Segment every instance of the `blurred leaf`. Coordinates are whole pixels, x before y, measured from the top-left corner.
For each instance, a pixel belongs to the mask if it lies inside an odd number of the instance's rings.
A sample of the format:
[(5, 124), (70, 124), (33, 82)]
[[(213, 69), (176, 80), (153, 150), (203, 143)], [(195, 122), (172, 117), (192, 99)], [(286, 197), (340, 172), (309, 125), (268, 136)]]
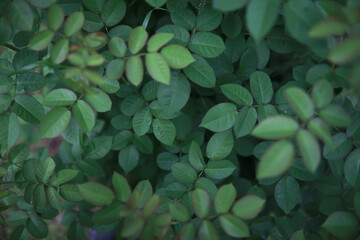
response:
[(85, 200), (90, 203), (96, 206), (105, 206), (110, 204), (114, 198), (114, 194), (111, 189), (101, 184), (93, 182), (89, 182), (81, 184), (77, 184), (79, 191), (84, 199)]
[(220, 214), (227, 213), (230, 209), (235, 200), (236, 196), (236, 191), (235, 187), (231, 184), (228, 184), (221, 186), (217, 192), (214, 199), (214, 206), (217, 213)]
[(314, 173), (319, 165), (321, 160), (321, 156), (320, 147), (317, 141), (313, 135), (309, 132), (305, 130), (301, 130), (297, 133), (296, 138), (296, 140), (305, 165), (309, 170), (310, 172)]
[(253, 130), (251, 134), (256, 137), (266, 139), (280, 139), (293, 136), (297, 131), (299, 127), (298, 123), (294, 120), (284, 115), (275, 115), (277, 116), (272, 116), (267, 118), (259, 123)]
[(84, 14), (81, 12), (73, 12), (66, 20), (64, 24), (64, 34), (69, 37), (74, 35), (76, 33), (81, 29), (84, 23), (85, 19)]
[(355, 237), (355, 235), (359, 232), (358, 223), (357, 219), (351, 214), (347, 212), (335, 212), (329, 216), (323, 224), (322, 227), (332, 234), (340, 238), (348, 238)]
[(47, 18), (50, 29), (55, 31), (59, 29), (61, 26), (64, 20), (64, 13), (62, 9), (59, 5), (55, 4), (53, 4), (48, 10)]
[(48, 234), (48, 227), (46, 222), (36, 215), (31, 215), (27, 222), (26, 227), (30, 234), (36, 238), (45, 238)]
[(300, 118), (304, 121), (306, 121), (310, 119), (314, 114), (314, 105), (311, 99), (306, 92), (301, 89), (297, 87), (291, 87), (286, 89), (284, 93), (286, 97), (286, 98), (289, 103), (291, 107)]
[(266, 201), (258, 196), (254, 195), (247, 195), (237, 201), (236, 202), (232, 208), (232, 211), (234, 215), (242, 219), (252, 219), (254, 218), (260, 213), (264, 206)]
[(226, 214), (219, 217), (219, 221), (221, 226), (226, 233), (227, 234), (230, 236), (237, 238), (249, 237), (250, 235), (248, 226), (240, 219), (230, 214)]
[(191, 192), (191, 204), (196, 215), (200, 218), (205, 218), (209, 215), (211, 202), (210, 204), (210, 198), (209, 194), (205, 191), (201, 189), (197, 189)]
[(171, 214), (175, 220), (181, 222), (185, 222), (189, 221), (191, 217), (189, 212), (188, 210), (183, 204), (179, 203), (170, 203), (169, 206), (169, 210)]

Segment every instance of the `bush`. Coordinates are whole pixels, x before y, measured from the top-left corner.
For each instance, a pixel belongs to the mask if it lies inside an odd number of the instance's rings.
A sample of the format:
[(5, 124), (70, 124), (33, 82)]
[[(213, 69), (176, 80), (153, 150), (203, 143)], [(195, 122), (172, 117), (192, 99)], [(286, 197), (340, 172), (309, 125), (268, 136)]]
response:
[(341, 1), (281, 0), (266, 1), (262, 0), (131, 0), (5, 0), (0, 3), (1, 52), (0, 67), (0, 126), (1, 165), (0, 220), (11, 239), (56, 238), (47, 228), (55, 223), (51, 219), (61, 215), (61, 225), (67, 228), (67, 239), (85, 239), (92, 232), (105, 233), (113, 231), (117, 239), (286, 239), (359, 239), (360, 195), (360, 109), (359, 105), (360, 69), (360, 3), (356, 0)]

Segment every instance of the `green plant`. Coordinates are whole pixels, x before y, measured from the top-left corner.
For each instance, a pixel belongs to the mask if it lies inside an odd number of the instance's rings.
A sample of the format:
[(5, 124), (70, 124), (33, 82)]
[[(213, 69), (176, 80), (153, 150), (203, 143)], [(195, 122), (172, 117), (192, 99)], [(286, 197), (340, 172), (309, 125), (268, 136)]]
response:
[(63, 213), (61, 224), (67, 228), (68, 239), (85, 239), (89, 227), (103, 233), (115, 229), (116, 239), (227, 239), (236, 238), (259, 239), (359, 239), (360, 195), (360, 112), (359, 104), (360, 74), (360, 5), (358, 1), (266, 0), (128, 0), (5, 0), (0, 2), (0, 41), (2, 45), (0, 63), (0, 144), (1, 148), (0, 185), (0, 220), (2, 225), (12, 229), (10, 239), (45, 238), (48, 234), (48, 221)]

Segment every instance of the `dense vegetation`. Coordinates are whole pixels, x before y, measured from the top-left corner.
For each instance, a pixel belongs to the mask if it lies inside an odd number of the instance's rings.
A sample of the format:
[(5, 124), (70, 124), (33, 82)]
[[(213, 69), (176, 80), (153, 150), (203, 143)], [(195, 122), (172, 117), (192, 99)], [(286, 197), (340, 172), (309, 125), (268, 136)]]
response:
[(90, 228), (102, 234), (113, 230), (117, 239), (229, 239), (236, 238), (278, 240), (360, 239), (360, 107), (360, 2), (356, 0), (341, 1), (329, 0), (125, 0), (1, 0), (0, 5), (0, 158), (0, 219), (2, 239), (56, 238), (49, 230), (57, 217), (66, 230), (68, 239), (86, 239)]

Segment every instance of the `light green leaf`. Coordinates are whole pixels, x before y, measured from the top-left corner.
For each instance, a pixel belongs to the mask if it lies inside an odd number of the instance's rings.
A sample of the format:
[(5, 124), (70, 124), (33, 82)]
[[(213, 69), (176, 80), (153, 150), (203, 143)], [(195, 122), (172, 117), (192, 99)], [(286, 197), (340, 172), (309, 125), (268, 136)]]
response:
[(190, 196), (191, 202), (191, 204), (196, 215), (200, 218), (205, 218), (209, 215), (210, 211), (211, 202), (210, 201), (210, 197), (208, 193), (204, 190), (200, 189), (195, 189), (197, 190), (192, 191)]
[(48, 227), (46, 222), (36, 215), (31, 215), (26, 224), (26, 227), (29, 233), (36, 238), (40, 239), (41, 238), (45, 238), (48, 234)]
[(256, 124), (257, 116), (256, 110), (254, 108), (244, 107), (243, 107), (238, 114), (236, 118), (234, 126), (234, 130), (236, 138), (242, 137), (247, 135), (250, 134)]
[(184, 69), (184, 72), (189, 79), (196, 84), (205, 88), (211, 88), (215, 87), (215, 84), (216, 80), (214, 71), (212, 67), (207, 63), (205, 59), (199, 56), (195, 55), (193, 55), (195, 62), (194, 62), (190, 65)]
[(3, 12), (7, 18), (10, 24), (16, 27), (21, 30), (26, 31), (31, 31), (33, 27), (34, 18), (32, 10), (28, 4), (24, 1), (20, 0), (15, 0), (17, 1), (8, 2), (3, 10)]
[(115, 171), (112, 177), (112, 184), (115, 191), (115, 195), (116, 199), (122, 202), (127, 202), (131, 194), (131, 190), (129, 185), (126, 179), (121, 175), (116, 172)]
[(341, 107), (336, 105), (328, 105), (328, 106), (320, 110), (320, 117), (326, 121), (327, 122), (337, 127), (345, 127), (349, 126), (351, 122), (351, 118), (347, 112)]
[(261, 0), (253, 0), (248, 3), (246, 14), (246, 19), (247, 27), (252, 35), (255, 39), (257, 41), (261, 40), (264, 36), (268, 33), (275, 23), (277, 17), (280, 4), (280, 0), (265, 1)]
[(166, 145), (172, 145), (176, 135), (176, 129), (172, 121), (163, 119), (154, 119), (153, 122), (152, 127), (153, 125), (153, 131), (156, 138), (161, 142)]
[(190, 163), (195, 169), (200, 171), (204, 169), (206, 165), (204, 161), (204, 160), (200, 147), (196, 141), (192, 141), (189, 152), (189, 161)]
[(129, 45), (129, 49), (132, 54), (135, 54), (139, 52), (145, 45), (148, 38), (148, 34), (144, 28), (140, 26), (135, 28), (131, 31), (131, 32), (129, 36), (128, 45)]
[(260, 122), (255, 128), (252, 132), (252, 135), (259, 138), (268, 139), (279, 139), (294, 136), (297, 131), (299, 128), (299, 124), (294, 120), (284, 115), (276, 115), (267, 118)]
[(144, 75), (143, 64), (141, 58), (138, 56), (131, 56), (126, 62), (125, 71), (127, 79), (134, 85), (137, 86), (142, 82), (143, 76)]
[(276, 177), (286, 172), (291, 165), (292, 164), (295, 151), (295, 149), (292, 143), (286, 140), (281, 140), (270, 146), (266, 151), (261, 157), (260, 162), (257, 169), (257, 178), (260, 179), (274, 177)]
[(155, 80), (161, 83), (167, 84), (168, 86), (170, 83), (170, 68), (167, 62), (163, 56), (158, 53), (154, 52), (145, 55), (145, 64), (148, 72), (151, 77)]
[(316, 108), (318, 108), (318, 109), (326, 106), (332, 102), (334, 95), (334, 93), (332, 85), (325, 79), (321, 79), (315, 84), (312, 90), (312, 98), (314, 102)]
[(61, 7), (57, 4), (53, 4), (48, 10), (47, 18), (49, 26), (50, 29), (55, 31), (59, 29), (61, 26), (64, 20), (65, 15)]
[(150, 52), (155, 52), (157, 51), (167, 43), (174, 38), (174, 34), (172, 33), (158, 33), (152, 36), (151, 36), (147, 44), (147, 51)]
[(227, 213), (230, 209), (235, 200), (236, 196), (236, 190), (233, 184), (227, 184), (222, 186), (221, 186), (217, 192), (214, 199), (214, 206), (217, 213), (220, 214)]
[(72, 112), (75, 120), (79, 126), (82, 131), (87, 132), (91, 132), (93, 128), (95, 125), (95, 115), (91, 107), (86, 102), (82, 100), (79, 100), (73, 105)]
[(181, 222), (185, 222), (189, 221), (191, 216), (190, 215), (189, 210), (183, 204), (179, 203), (170, 203), (169, 206), (169, 210), (171, 214), (175, 220)]
[(95, 71), (87, 69), (83, 69), (82, 74), (90, 81), (98, 85), (102, 85), (105, 81), (102, 75)]
[(88, 102), (95, 111), (100, 112), (106, 112), (111, 110), (112, 104), (110, 97), (104, 92), (99, 89), (92, 89), (92, 91), (85, 95), (85, 99), (87, 103)]
[(85, 200), (92, 204), (96, 206), (105, 206), (110, 204), (114, 198), (114, 194), (111, 189), (101, 184), (93, 182), (89, 182), (81, 184), (77, 184), (79, 191), (84, 199)]
[(57, 89), (53, 90), (46, 95), (43, 100), (44, 105), (51, 106), (49, 107), (61, 106), (65, 106), (73, 104), (76, 100), (77, 98), (76, 94), (72, 91), (68, 89), (62, 88)]
[(56, 209), (61, 211), (62, 209), (62, 205), (61, 200), (59, 195), (53, 187), (47, 187), (46, 191), (46, 195), (48, 202), (52, 208)]
[(315, 138), (311, 133), (306, 130), (301, 130), (297, 133), (296, 138), (296, 140), (305, 165), (309, 170), (310, 172), (314, 173), (319, 165), (321, 160), (320, 146)]
[(332, 149), (335, 147), (333, 141), (331, 137), (330, 131), (328, 125), (320, 118), (316, 118), (309, 121), (308, 127), (311, 132), (321, 140), (331, 149)]
[(56, 187), (63, 184), (68, 182), (76, 177), (79, 172), (79, 170), (71, 169), (63, 169), (55, 173), (55, 174), (51, 179), (49, 184), (55, 187)]
[(223, 40), (217, 35), (213, 33), (207, 32), (199, 32), (195, 33), (191, 40), (189, 48), (190, 48), (190, 50), (199, 55), (203, 57), (212, 58), (219, 56), (225, 49), (225, 46)]
[(134, 218), (126, 223), (123, 227), (121, 231), (121, 237), (126, 238), (128, 238), (132, 237), (142, 231), (145, 221), (143, 218)]
[(48, 112), (42, 120), (40, 124), (40, 126), (39, 133), (41, 138), (51, 138), (55, 137), (59, 135), (65, 130), (69, 123), (70, 122), (71, 112), (64, 107), (60, 107), (58, 108), (52, 109), (52, 110)]
[(324, 38), (329, 37), (333, 35), (341, 35), (347, 32), (350, 28), (349, 24), (345, 21), (339, 17), (335, 16), (327, 16), (327, 17), (319, 22), (312, 26), (308, 33), (308, 36), (312, 38)]
[(311, 118), (314, 114), (314, 105), (311, 99), (307, 93), (303, 90), (297, 87), (290, 87), (286, 89), (285, 90), (284, 94), (291, 107), (300, 118), (304, 121), (306, 121)]
[(108, 47), (110, 51), (115, 57), (119, 57), (120, 58), (125, 56), (127, 48), (125, 41), (120, 37), (116, 36), (115, 36), (111, 38), (108, 44)]
[(59, 64), (66, 60), (67, 57), (69, 52), (69, 40), (64, 38), (62, 38), (56, 42), (51, 50), (51, 59), (53, 63), (58, 64)]
[(70, 37), (71, 36), (78, 32), (82, 27), (84, 23), (85, 19), (83, 12), (73, 12), (66, 20), (64, 24), (64, 31), (65, 35)]
[(42, 159), (37, 167), (36, 174), (36, 176), (37, 180), (43, 183), (46, 183), (50, 176), (51, 176), (55, 169), (55, 163), (53, 159), (51, 158), (44, 158), (46, 159)]
[(53, 32), (49, 30), (46, 30), (39, 32), (32, 37), (29, 43), (28, 47), (32, 50), (39, 51), (43, 50), (48, 47), (49, 44), (54, 36), (54, 32)]
[(355, 235), (359, 232), (358, 223), (358, 222), (355, 216), (350, 213), (342, 211), (338, 211), (331, 214), (326, 220), (323, 224), (322, 227), (326, 229), (329, 232), (337, 237), (341, 238), (345, 238), (347, 239), (357, 236)]
[[(101, 88), (110, 93), (110, 92), (103, 88), (105, 87), (107, 82), (115, 83), (116, 81), (117, 83), (119, 82), (115, 80), (119, 80), (123, 75), (125, 68), (125, 61), (121, 59), (114, 59), (109, 62), (106, 68), (106, 73), (105, 84), (99, 86), (101, 87)], [(119, 89), (118, 85), (115, 91), (113, 92), (117, 92), (118, 88)], [(113, 91), (113, 88), (111, 88), (111, 91)]]
[(196, 61), (195, 60), (187, 49), (180, 45), (172, 44), (165, 47), (161, 49), (161, 54), (166, 60), (170, 66), (171, 67), (177, 69), (181, 69), (186, 67), (192, 63)]
[(113, 26), (120, 22), (123, 18), (125, 15), (126, 9), (126, 5), (124, 1), (122, 0), (108, 0), (104, 6), (101, 11), (101, 18), (105, 25), (108, 26)]
[(266, 104), (270, 102), (272, 98), (273, 94), (273, 90), (271, 81), (269, 77), (266, 73), (258, 71), (250, 75), (250, 83), (251, 91), (254, 97), (254, 98), (258, 104)]
[(135, 113), (134, 118), (133, 116), (132, 122), (133, 128), (135, 132), (138, 136), (141, 136), (145, 134), (149, 131), (152, 121), (152, 115), (148, 108), (143, 108), (143, 109)]
[(40, 122), (44, 115), (44, 110), (42, 106), (34, 97), (27, 95), (16, 95), (14, 99), (14, 101), (12, 107), (13, 112), (17, 114), (19, 117), (28, 122), (36, 124)]
[(234, 164), (227, 160), (221, 160), (217, 161), (210, 161), (205, 169), (205, 173), (210, 177), (214, 179), (223, 179), (229, 176), (234, 172), (236, 168)]
[(218, 240), (220, 239), (219, 234), (216, 227), (215, 227), (213, 223), (208, 220), (203, 220), (201, 223), (201, 224), (198, 231), (198, 238), (201, 240)]
[(330, 51), (328, 57), (329, 60), (336, 64), (344, 64), (349, 62), (353, 60), (358, 56), (358, 52), (360, 51), (360, 38), (347, 38), (342, 41), (333, 47)]
[(135, 146), (133, 144), (122, 149), (119, 153), (118, 158), (118, 162), (120, 166), (124, 171), (125, 173), (129, 173), (131, 171), (138, 165), (139, 159), (139, 153)]
[(276, 185), (275, 190), (275, 194), (274, 192), (276, 202), (281, 209), (287, 214), (289, 214), (292, 209), (299, 203), (300, 197), (301, 196), (299, 183), (293, 178), (290, 176), (285, 176), (280, 179), (280, 180)]
[(207, 145), (206, 152), (207, 157), (212, 160), (217, 160), (226, 158), (230, 153), (232, 150), (234, 145), (234, 141), (231, 129), (227, 131), (219, 132), (213, 135), (210, 139)]
[(219, 221), (222, 228), (228, 235), (236, 238), (240, 238), (249, 237), (250, 235), (249, 229), (247, 225), (240, 219), (230, 214), (226, 214), (219, 217)]
[(219, 132), (227, 130), (231, 128), (234, 124), (236, 117), (237, 113), (237, 109), (235, 105), (230, 103), (221, 103), (212, 107), (205, 115), (200, 124), (200, 127), (203, 127), (208, 129), (214, 132)]
[(233, 101), (241, 106), (250, 106), (253, 104), (253, 100), (252, 96), (249, 91), (245, 88), (237, 84), (225, 84), (221, 86), (221, 90), (226, 97)]
[(176, 163), (172, 165), (171, 170), (173, 177), (178, 181), (182, 183), (189, 184), (190, 184), (194, 183), (197, 177), (196, 171), (188, 164), (186, 163)]
[(232, 211), (234, 215), (242, 219), (246, 219), (246, 220), (255, 218), (261, 211), (262, 210), (264, 206), (266, 201), (258, 196), (256, 195), (247, 195), (236, 201), (236, 202), (232, 208)]

